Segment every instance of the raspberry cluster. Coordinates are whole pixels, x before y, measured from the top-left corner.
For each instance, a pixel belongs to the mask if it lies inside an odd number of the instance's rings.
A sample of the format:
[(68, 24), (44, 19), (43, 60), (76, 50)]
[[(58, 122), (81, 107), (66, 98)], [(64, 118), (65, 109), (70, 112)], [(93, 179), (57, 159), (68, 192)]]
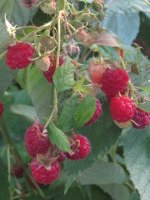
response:
[(32, 160), (29, 166), (30, 166), (31, 172), (33, 177), (37, 183), (45, 185), (50, 184), (56, 180), (59, 176), (61, 171), (61, 163), (67, 158), (73, 160), (80, 160), (85, 158), (90, 154), (91, 150), (90, 142), (89, 141), (86, 137), (79, 134), (73, 134), (71, 138), (70, 139), (70, 147), (72, 151), (71, 153), (63, 152), (59, 150), (56, 146), (52, 144), (48, 137), (48, 133), (46, 129), (43, 128), (45, 127), (36, 120), (33, 125), (28, 128), (25, 135), (25, 146), (27, 151), (32, 158)]
[[(137, 129), (142, 129), (146, 127), (148, 125), (150, 125), (150, 113), (144, 111), (136, 107), (136, 106), (133, 100), (128, 95), (131, 93), (126, 94), (127, 88), (128, 90), (129, 76), (127, 72), (127, 71), (121, 68), (116, 67), (112, 65), (108, 65), (108, 63), (107, 63), (98, 64), (93, 61), (94, 60), (90, 61), (89, 66), (87, 70), (90, 76), (92, 83), (95, 84), (99, 85), (99, 86), (106, 96), (110, 104), (110, 111), (112, 118), (116, 124), (118, 126), (121, 128), (125, 128), (132, 124), (133, 127)], [(102, 114), (101, 104), (97, 101), (96, 104), (96, 110), (93, 116), (90, 121), (86, 123), (87, 126), (92, 124)], [(122, 50), (120, 55), (123, 59), (124, 55)]]

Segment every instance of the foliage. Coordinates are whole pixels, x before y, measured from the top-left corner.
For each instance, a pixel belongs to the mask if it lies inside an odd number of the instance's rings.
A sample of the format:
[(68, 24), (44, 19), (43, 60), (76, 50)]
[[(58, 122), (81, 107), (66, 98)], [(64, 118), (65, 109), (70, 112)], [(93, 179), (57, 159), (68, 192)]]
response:
[[(150, 164), (150, 153), (149, 149), (150, 139), (150, 128), (148, 127), (142, 130), (137, 130), (130, 126), (128, 128), (122, 129), (116, 125), (111, 116), (109, 109), (109, 102), (104, 95), (99, 86), (92, 84), (90, 77), (87, 69), (91, 60), (101, 64), (103, 61), (111, 66), (118, 66), (126, 69), (129, 73), (131, 81), (128, 86), (129, 92), (138, 107), (145, 111), (150, 112), (150, 89), (149, 77), (150, 69), (150, 62), (148, 58), (143, 55), (141, 48), (137, 45), (130, 46), (140, 30), (140, 12), (146, 13), (150, 11), (149, 1), (121, 0), (116, 1), (90, 0), (75, 1), (69, 0), (57, 0), (56, 7), (48, 7), (52, 14), (47, 14), (41, 11), (41, 4), (44, 1), (38, 1), (30, 8), (25, 7), (22, 0), (1, 0), (0, 7), (0, 98), (4, 105), (4, 112), (0, 119), (0, 176), (2, 181), (0, 183), (0, 198), (5, 200), (22, 199), (28, 200), (32, 199), (67, 200), (71, 199), (88, 200), (150, 200), (150, 186), (149, 182)], [(44, 125), (44, 132), (47, 128), (49, 138), (53, 144), (53, 149), (57, 152), (49, 152), (57, 155), (51, 158), (50, 162), (58, 159), (58, 155), (63, 152), (66, 155), (73, 153), (72, 134), (79, 133), (87, 137), (91, 145), (92, 150), (89, 156), (83, 160), (74, 161), (67, 159), (61, 164), (62, 168), (61, 177), (50, 186), (38, 185), (32, 178), (29, 166), (31, 159), (27, 153), (24, 146), (24, 137), (27, 129), (36, 119)], [(20, 70), (12, 70), (6, 64), (6, 58), (7, 48), (9, 44), (14, 44), (18, 41), (29, 42), (34, 46), (36, 52), (30, 64), (27, 68)], [(101, 101), (103, 109), (103, 113), (99, 120), (89, 127), (84, 125), (91, 119), (96, 110), (96, 97)], [(12, 169), (15, 164), (21, 164), (25, 170), (23, 178), (18, 179), (12, 174)], [(54, 65), (53, 83), (49, 83), (44, 76), (44, 67), (48, 67)], [(47, 56), (55, 59), (49, 63), (43, 62), (39, 69), (37, 63)], [(64, 62), (59, 68), (59, 59), (62, 55)], [(123, 55), (120, 53), (123, 49)]]

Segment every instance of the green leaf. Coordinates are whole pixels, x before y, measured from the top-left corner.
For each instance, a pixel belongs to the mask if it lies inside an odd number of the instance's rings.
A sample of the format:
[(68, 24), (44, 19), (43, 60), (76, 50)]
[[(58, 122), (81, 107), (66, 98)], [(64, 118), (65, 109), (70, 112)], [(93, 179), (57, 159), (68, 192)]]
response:
[(131, 200), (140, 200), (140, 197), (137, 191), (134, 191), (131, 196)]
[(35, 7), (29, 10), (30, 9), (26, 8), (20, 0), (2, 0), (4, 1), (0, 3), (0, 18), (3, 19), (5, 14), (7, 15), (5, 16), (15, 24), (22, 25), (26, 25), (32, 18), (35, 13), (36, 13), (37, 9), (36, 7), (35, 9)]
[(91, 185), (90, 188), (90, 200), (112, 200), (110, 196), (103, 191), (100, 187), (93, 185)]
[(88, 127), (85, 126), (75, 131), (84, 135), (88, 138), (91, 144), (92, 150), (90, 154), (86, 159), (79, 161), (71, 161), (67, 160), (64, 162), (65, 172), (66, 170), (68, 180), (66, 184), (65, 193), (68, 189), (72, 183), (78, 176), (81, 173), (92, 165), (97, 159), (101, 157), (102, 158), (105, 154), (109, 152), (110, 147), (115, 144), (122, 130), (117, 127), (112, 120), (111, 117), (109, 110), (109, 107), (107, 103), (104, 99), (101, 99), (102, 104), (103, 108), (103, 114), (101, 118), (95, 123), (92, 126)]
[(102, 161), (97, 161), (97, 162), (93, 164), (90, 168), (86, 169), (82, 174), (79, 179), (81, 183), (81, 184), (85, 185), (89, 185), (93, 184), (95, 185), (99, 185), (104, 184), (102, 185), (108, 184), (112, 184), (114, 183), (121, 184), (127, 181), (127, 178), (125, 172), (121, 166), (117, 164), (113, 163), (106, 162)]
[(80, 127), (86, 124), (86, 122), (88, 122), (91, 118), (92, 117), (94, 112), (95, 112), (96, 106), (96, 99), (92, 96), (88, 95), (84, 97), (84, 98), (77, 109), (75, 113), (75, 127)]
[(131, 200), (131, 195), (129, 190), (126, 186), (119, 184), (111, 184), (109, 185), (100, 185), (100, 186), (103, 190), (103, 191), (107, 193), (111, 196), (113, 200), (120, 200), (120, 196), (121, 198), (121, 200)]
[(42, 73), (36, 69), (37, 68), (33, 66), (32, 68), (28, 68), (27, 75), (26, 84), (26, 88), (31, 99), (37, 115), (40, 121), (43, 122), (46, 120), (44, 119), (49, 117), (52, 110), (53, 102), (53, 85), (48, 83), (48, 82), (44, 77)]
[[(11, 108), (12, 105), (17, 104), (22, 104), (31, 105), (31, 103), (26, 91), (25, 90), (13, 91), (12, 91), (11, 87), (8, 92), (7, 92), (3, 95), (2, 100), (4, 104), (5, 109), (4, 112), (4, 116), (3, 116), (5, 120), (7, 127), (8, 130), (15, 142), (21, 143), (22, 140), (24, 140), (24, 134), (28, 126), (31, 124), (31, 120), (28, 119), (23, 116), (16, 114), (12, 113)], [(14, 90), (14, 88), (12, 89)]]
[(67, 152), (71, 152), (69, 141), (66, 135), (59, 129), (53, 124), (49, 124), (48, 129), (50, 131), (49, 134), (50, 139), (52, 142), (54, 144), (63, 151)]
[(73, 95), (70, 99), (68, 99), (63, 108), (61, 115), (59, 119), (59, 123), (58, 123), (60, 128), (62, 129), (60, 130), (67, 131), (73, 128), (74, 126), (74, 114), (79, 104), (79, 96), (77, 96)]
[(106, 0), (106, 4), (105, 5), (111, 12), (115, 12), (124, 14), (132, 12), (142, 11), (147, 12), (149, 11), (149, 7), (147, 3), (145, 2), (147, 1), (139, 0), (131, 0), (133, 1), (128, 0), (124, 1), (125, 0), (114, 1), (116, 0), (109, 1), (111, 0)]
[(125, 162), (128, 170), (130, 174), (131, 179), (133, 182), (136, 189), (138, 189), (138, 191), (141, 197), (140, 199), (143, 200), (149, 200), (150, 198), (150, 183), (149, 179), (150, 169), (149, 165), (150, 161), (150, 127), (148, 127), (142, 130), (133, 129), (133, 128), (129, 130), (129, 131), (124, 137), (124, 150)]
[(26, 105), (18, 104), (14, 105), (11, 106), (11, 111), (16, 114), (24, 116), (32, 121), (34, 121), (36, 116), (36, 113), (34, 107)]
[(138, 104), (138, 107), (142, 109), (143, 111), (150, 112), (150, 101), (147, 101), (141, 104)]
[(8, 88), (16, 74), (16, 72), (7, 67), (5, 63), (5, 58), (1, 60), (0, 61), (0, 95), (2, 95)]
[(59, 92), (70, 89), (71, 88), (75, 85), (74, 74), (75, 67), (74, 66), (69, 60), (68, 62), (64, 64), (56, 70), (56, 71), (53, 78), (54, 83), (58, 92)]
[(141, 86), (140, 85), (140, 89), (141, 89), (146, 93), (150, 94), (150, 81), (147, 82)]
[(1, 168), (0, 173), (1, 180), (2, 180), (4, 181), (0, 181), (0, 199), (4, 199), (7, 200), (11, 199), (9, 197), (9, 191), (8, 186), (9, 188), (7, 173), (7, 169), (5, 165), (3, 163), (2, 159), (0, 159), (0, 170)]

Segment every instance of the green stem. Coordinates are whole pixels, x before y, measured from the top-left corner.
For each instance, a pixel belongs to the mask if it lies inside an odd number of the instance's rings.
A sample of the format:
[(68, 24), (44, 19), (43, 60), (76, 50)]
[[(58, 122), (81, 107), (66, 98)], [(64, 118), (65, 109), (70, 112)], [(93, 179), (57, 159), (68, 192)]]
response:
[[(136, 97), (134, 85), (132, 83), (130, 79), (129, 81), (129, 87), (130, 85), (131, 92), (136, 103), (137, 104), (138, 104), (137, 95)], [(126, 66), (122, 57), (120, 56), (121, 63), (124, 69), (127, 70), (126, 67)]]
[(46, 123), (44, 127), (47, 128), (50, 122), (52, 122), (53, 118), (56, 120), (57, 119), (58, 107), (58, 102), (57, 91), (55, 87), (54, 88), (54, 107), (51, 114)]
[[(57, 22), (58, 34), (57, 32), (58, 36), (58, 43), (57, 41), (58, 45), (57, 48), (56, 63), (56, 70), (59, 66), (60, 51), (61, 47), (61, 17), (62, 13), (60, 10), (58, 15)], [(54, 108), (52, 112), (45, 125), (45, 128), (48, 126), (51, 121), (52, 121), (52, 120), (54, 116), (55, 120), (57, 120), (58, 112), (58, 102), (57, 91), (54, 85)]]
[(9, 194), (10, 200), (12, 200), (13, 199), (11, 187), (11, 168), (10, 155), (10, 150), (8, 146), (7, 148), (7, 158), (8, 172), (8, 178), (9, 190)]
[(61, 40), (61, 14), (62, 14), (60, 10), (58, 17), (58, 26), (57, 24), (58, 28), (58, 44), (57, 51), (56, 64), (56, 70), (59, 66), (60, 50)]
[(1, 117), (0, 124), (1, 130), (3, 137), (5, 140), (7, 145), (10, 150), (10, 151), (15, 158), (17, 163), (19, 163), (24, 169), (26, 177), (30, 180), (31, 180), (31, 181), (34, 185), (41, 197), (45, 197), (44, 193), (43, 192), (38, 185), (31, 177), (31, 176), (24, 165), (20, 156), (10, 136), (6, 126), (5, 121), (3, 117)]
[(57, 3), (57, 9), (58, 11), (66, 9), (65, 8), (66, 4), (66, 0), (58, 0)]

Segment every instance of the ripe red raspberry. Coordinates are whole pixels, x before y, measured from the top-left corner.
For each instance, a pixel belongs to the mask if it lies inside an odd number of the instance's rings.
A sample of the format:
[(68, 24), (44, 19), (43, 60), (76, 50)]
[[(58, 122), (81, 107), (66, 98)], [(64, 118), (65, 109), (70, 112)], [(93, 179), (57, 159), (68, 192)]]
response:
[(72, 137), (73, 141), (74, 139), (74, 143), (75, 144), (71, 145), (72, 152), (74, 153), (68, 154), (67, 153), (67, 157), (72, 160), (80, 160), (85, 158), (90, 154), (91, 150), (91, 146), (89, 140), (87, 139), (88, 138), (79, 134), (76, 135), (75, 133)]
[(128, 74), (124, 69), (118, 68), (114, 70), (108, 69), (106, 70), (102, 77), (101, 86), (102, 91), (105, 93), (108, 99), (111, 99), (119, 94), (117, 93), (121, 93), (120, 94), (124, 95), (126, 90), (129, 79), (129, 75)]
[(22, 0), (23, 4), (26, 8), (30, 8), (38, 1), (36, 0)]
[(16, 177), (17, 178), (22, 178), (23, 177), (24, 169), (21, 165), (14, 165), (12, 169), (12, 175)]
[(125, 96), (120, 96), (122, 97), (117, 97), (113, 98), (110, 104), (110, 111), (113, 119), (118, 122), (125, 122), (130, 121), (133, 117), (135, 110), (135, 106), (133, 102), (130, 98)]
[[(56, 68), (56, 57), (52, 55), (50, 57), (50, 65), (48, 70), (44, 72), (43, 73), (45, 77), (48, 81), (49, 83), (53, 83), (53, 76), (55, 72)], [(59, 62), (59, 66), (63, 65), (64, 61), (62, 57), (60, 57)]]
[(38, 154), (43, 154), (47, 152), (50, 147), (52, 147), (52, 145), (49, 140), (47, 132), (47, 130), (44, 130), (44, 126), (40, 124), (38, 124), (40, 123), (36, 120), (34, 124), (27, 129), (25, 137), (25, 143), (26, 149), (30, 156), (31, 155), (33, 157), (37, 155)]
[(55, 162), (51, 163), (50, 167), (48, 168), (45, 167), (44, 164), (37, 162), (34, 158), (31, 163), (30, 166), (33, 178), (35, 179), (35, 181), (41, 184), (47, 185), (50, 184), (56, 180), (59, 176), (60, 175), (61, 167), (58, 161), (53, 161)]
[(35, 50), (32, 45), (26, 42), (18, 42), (15, 44), (11, 44), (7, 49), (6, 58), (6, 62), (7, 66), (14, 70), (17, 69), (21, 69), (26, 68), (32, 61), (30, 60), (34, 58), (33, 57), (35, 52)]
[(90, 126), (91, 125), (96, 121), (97, 121), (102, 114), (103, 110), (102, 112), (102, 106), (99, 100), (97, 98), (96, 101), (96, 109), (92, 117), (86, 124), (86, 126)]
[(139, 108), (136, 108), (136, 110), (133, 117), (133, 122), (132, 124), (134, 128), (139, 129), (143, 129), (148, 125), (150, 125), (150, 113), (144, 111)]
[(4, 108), (3, 109), (3, 104), (4, 103), (0, 102), (0, 118), (2, 116)]

